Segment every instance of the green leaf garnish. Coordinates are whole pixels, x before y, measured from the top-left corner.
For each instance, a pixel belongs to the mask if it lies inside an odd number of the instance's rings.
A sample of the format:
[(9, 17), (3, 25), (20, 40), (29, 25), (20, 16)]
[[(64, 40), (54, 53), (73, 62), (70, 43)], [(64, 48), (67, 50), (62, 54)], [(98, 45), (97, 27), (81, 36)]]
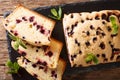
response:
[(21, 45), (24, 49), (28, 49), (27, 48), (24, 43), (23, 43), (21, 39), (18, 40), (20, 47)]
[(18, 39), (16, 37), (10, 34), (7, 35), (13, 40), (16, 41)]
[(18, 41), (15, 41), (14, 46), (13, 46), (15, 50), (18, 50), (19, 46), (19, 45)]
[(23, 42), (22, 41), (22, 40), (10, 34), (9, 35), (9, 36), (11, 39), (15, 41), (14, 46), (13, 46), (15, 50), (18, 50), (19, 46), (21, 46), (25, 49), (27, 49), (27, 48)]
[(17, 62), (14, 62), (14, 63), (9, 60), (8, 60), (6, 64), (6, 66), (10, 67), (9, 68), (9, 71), (7, 73), (11, 74), (18, 73), (18, 71), (20, 67)]
[(87, 62), (89, 62), (93, 60), (93, 56), (90, 54), (88, 54), (85, 60)]
[(95, 64), (99, 64), (97, 63), (99, 62), (96, 56), (92, 53), (86, 55), (88, 56), (85, 58), (86, 63), (87, 62), (91, 62), (92, 60)]
[(57, 20), (61, 20), (62, 14), (62, 10), (60, 6), (58, 12), (57, 10), (53, 8), (52, 10), (51, 8), (51, 14), (53, 14), (48, 16), (50, 17)]
[(114, 35), (118, 33), (118, 29), (119, 27), (117, 23), (117, 17), (113, 15), (112, 14), (109, 18), (110, 21), (112, 25), (112, 34), (114, 34)]
[(61, 19), (62, 15), (62, 10), (60, 6), (58, 11), (59, 19)]
[(57, 16), (57, 12), (56, 9), (51, 9), (51, 13), (55, 16)]
[(97, 63), (99, 62), (96, 56), (94, 56), (93, 60), (95, 64), (99, 64)]

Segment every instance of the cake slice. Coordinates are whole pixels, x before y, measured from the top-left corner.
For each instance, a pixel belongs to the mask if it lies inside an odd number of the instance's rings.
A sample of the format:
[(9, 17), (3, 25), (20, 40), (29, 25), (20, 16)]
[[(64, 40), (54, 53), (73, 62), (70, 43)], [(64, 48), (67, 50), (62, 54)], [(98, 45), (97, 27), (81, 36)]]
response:
[(63, 20), (63, 24), (64, 32), (66, 40), (67, 50), (68, 48), (69, 59), (72, 67), (87, 66), (94, 65), (102, 63), (106, 63), (115, 62), (119, 60), (120, 60), (120, 11), (118, 10), (103, 10), (101, 11), (87, 12), (75, 13), (65, 14)]
[[(51, 42), (49, 46), (45, 46), (37, 47), (31, 45), (25, 42), (24, 43), (27, 49), (23, 48), (24, 47), (19, 46), (18, 50), (17, 50), (19, 54), (20, 54), (29, 60), (35, 63), (40, 63), (45, 65), (51, 68), (56, 68), (57, 66), (58, 61), (60, 54), (60, 53), (62, 49), (63, 44), (59, 41), (55, 40), (56, 39), (51, 38)], [(14, 48), (15, 43), (13, 40), (11, 43), (13, 48)]]
[(26, 59), (22, 57), (18, 58), (18, 61), (17, 61), (20, 66), (24, 68), (25, 68), (26, 71), (30, 74), (35, 77), (39, 80), (62, 80), (62, 76), (64, 72), (66, 64), (64, 61), (65, 60), (60, 59), (58, 62), (58, 64), (56, 68), (57, 69), (51, 69), (45, 66), (41, 65), (37, 63), (33, 63)]
[(55, 24), (55, 21), (52, 20), (40, 14), (26, 8), (20, 5), (18, 6), (17, 6), (15, 10), (7, 17), (3, 20), (4, 26), (7, 31), (13, 35), (18, 37), (23, 40), (24, 40), (30, 44), (35, 45), (33, 46), (49, 45), (50, 43), (50, 37)]

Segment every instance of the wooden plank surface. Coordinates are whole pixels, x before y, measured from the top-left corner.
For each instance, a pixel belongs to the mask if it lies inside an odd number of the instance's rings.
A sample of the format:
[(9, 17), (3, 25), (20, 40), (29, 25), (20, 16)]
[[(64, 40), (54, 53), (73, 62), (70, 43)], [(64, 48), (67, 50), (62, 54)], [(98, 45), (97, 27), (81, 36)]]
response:
[[(87, 73), (83, 73), (79, 74), (79, 79), (80, 80), (120, 80), (120, 75), (119, 77), (120, 72), (120, 68), (115, 68), (117, 69), (110, 69), (95, 71)], [(71, 76), (66, 77), (65, 80), (69, 80), (68, 79), (70, 80), (69, 77), (72, 80), (79, 80), (77, 79), (75, 79), (76, 77), (77, 76), (78, 79), (78, 75), (77, 75), (73, 77), (72, 78), (71, 77)]]
[(6, 61), (9, 59), (7, 47), (7, 43), (6, 39), (5, 30), (2, 24), (2, 22), (3, 16), (0, 16), (0, 80), (12, 80), (12, 78), (10, 74), (7, 74), (7, 70), (9, 69), (5, 66)]
[[(6, 74), (6, 72), (8, 69), (5, 65), (6, 61), (9, 59), (7, 47), (7, 43), (6, 39), (5, 30), (3, 27), (2, 22), (3, 16), (2, 16), (4, 12), (8, 11), (12, 11), (13, 10), (15, 5), (19, 4), (19, 3), (24, 5), (28, 7), (29, 8), (33, 8), (43, 6), (56, 5), (66, 3), (70, 3), (84, 1), (91, 1), (89, 0), (0, 0), (0, 80), (12, 80), (11, 75)], [(113, 69), (102, 70), (86, 73), (84, 73), (80, 74), (79, 79), (80, 80), (120, 80), (120, 68), (117, 68)], [(64, 80), (70, 80), (69, 77), (69, 76)], [(75, 77), (75, 75), (72, 80), (76, 80)]]
[(14, 5), (15, 6), (18, 4), (22, 4), (28, 7), (29, 8), (33, 8), (42, 6), (46, 6), (55, 5), (67, 3), (79, 2), (84, 1), (90, 1), (88, 0), (0, 0), (0, 14), (3, 14), (3, 12), (13, 10), (14, 9)]

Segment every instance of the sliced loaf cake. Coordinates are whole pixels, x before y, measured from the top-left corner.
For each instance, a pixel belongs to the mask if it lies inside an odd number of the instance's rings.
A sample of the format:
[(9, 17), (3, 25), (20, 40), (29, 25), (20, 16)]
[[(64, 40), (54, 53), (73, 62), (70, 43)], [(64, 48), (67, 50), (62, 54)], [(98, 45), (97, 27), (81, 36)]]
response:
[(65, 14), (63, 20), (63, 26), (66, 40), (67, 50), (68, 48), (69, 59), (72, 67), (75, 66), (75, 67), (84, 66), (88, 66), (102, 63), (106, 63), (118, 61), (120, 58), (120, 11), (116, 10), (104, 10), (102, 11), (94, 12), (96, 11), (89, 13), (91, 12), (87, 12), (75, 13)]
[(66, 64), (64, 61), (65, 60), (60, 59), (58, 62), (58, 64), (56, 68), (57, 69), (51, 69), (43, 65), (41, 65), (38, 63), (33, 63), (26, 59), (22, 57), (18, 58), (18, 63), (21, 67), (25, 68), (26, 71), (33, 76), (40, 80), (62, 80), (62, 76), (64, 72)]
[(40, 14), (35, 12), (20, 5), (18, 6), (17, 6), (15, 10), (7, 17), (3, 20), (4, 25), (5, 29), (13, 35), (18, 37), (23, 40), (24, 40), (30, 44), (35, 45), (33, 46), (49, 45), (50, 43), (50, 37), (55, 24), (56, 23), (52, 20)]
[[(59, 58), (62, 48), (62, 44), (63, 45), (60, 41), (54, 40), (56, 39), (51, 38), (51, 41), (50, 46), (44, 46), (36, 47), (29, 44), (25, 42), (24, 42), (27, 49), (23, 48), (24, 47), (19, 46), (18, 50), (17, 50), (19, 54), (20, 54), (32, 62), (36, 63), (40, 63), (45, 65), (51, 68), (56, 68), (57, 66), (57, 65)], [(11, 44), (14, 49), (15, 42), (13, 41), (12, 40)]]

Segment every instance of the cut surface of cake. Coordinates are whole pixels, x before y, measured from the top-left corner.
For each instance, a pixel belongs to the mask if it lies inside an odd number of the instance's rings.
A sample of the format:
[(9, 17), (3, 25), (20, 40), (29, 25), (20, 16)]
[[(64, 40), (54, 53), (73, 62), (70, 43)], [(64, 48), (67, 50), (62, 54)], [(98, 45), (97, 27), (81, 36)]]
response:
[(57, 69), (51, 69), (43, 65), (41, 65), (38, 63), (33, 63), (26, 59), (22, 57), (18, 58), (18, 61), (17, 61), (20, 66), (24, 68), (25, 68), (26, 71), (33, 76), (40, 80), (62, 80), (62, 76), (64, 72), (66, 64), (64, 61), (65, 60), (60, 59), (58, 62), (58, 64), (56, 68)]
[[(33, 46), (29, 44), (24, 42), (26, 47), (26, 49), (20, 46), (19, 47), (17, 51), (18, 53), (26, 58), (32, 62), (37, 63), (45, 64), (47, 66), (51, 68), (56, 68), (57, 66), (57, 65), (59, 58), (62, 48), (63, 45), (62, 42), (59, 41), (52, 38), (51, 37), (51, 42), (49, 46), (38, 46), (40, 47)], [(14, 40), (13, 42), (12, 40), (11, 44), (14, 49), (15, 44)]]
[(88, 12), (75, 13), (65, 14), (63, 20), (63, 25), (66, 42), (66, 46), (67, 45), (69, 59), (72, 67), (87, 66), (103, 63), (115, 62), (119, 60), (120, 58), (120, 11), (118, 10), (104, 10), (100, 11)]
[(55, 25), (55, 21), (52, 20), (38, 13), (24, 7), (20, 5), (18, 5), (14, 11), (7, 17), (3, 20), (4, 26), (7, 31), (13, 35), (18, 37), (23, 40), (24, 40), (29, 43), (35, 46), (48, 45), (50, 44), (50, 37), (53, 29)]

